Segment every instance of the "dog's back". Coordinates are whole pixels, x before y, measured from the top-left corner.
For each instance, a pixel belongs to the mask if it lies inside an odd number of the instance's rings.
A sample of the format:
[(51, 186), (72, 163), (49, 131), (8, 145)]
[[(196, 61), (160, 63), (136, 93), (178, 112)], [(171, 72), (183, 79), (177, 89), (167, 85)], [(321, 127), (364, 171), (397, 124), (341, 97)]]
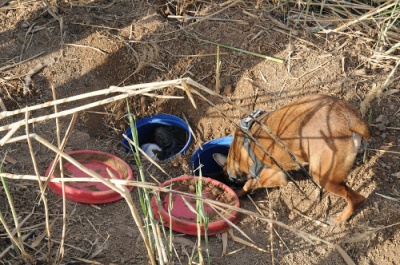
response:
[[(345, 152), (352, 146), (353, 140), (353, 133), (357, 133), (367, 140), (370, 139), (370, 133), (369, 126), (361, 117), (350, 103), (325, 95), (313, 95), (302, 98), (287, 105), (273, 112), (261, 120), (261, 123), (266, 125), (288, 148), (296, 157), (300, 163), (310, 163), (310, 157), (317, 155), (327, 148), (332, 150), (334, 154)], [(281, 146), (272, 139), (257, 123), (253, 125), (251, 132), (258, 140), (261, 145), (268, 150), (281, 165), (287, 170), (298, 169), (298, 165)], [(265, 153), (252, 142), (252, 147), (257, 157), (270, 167), (278, 168)]]
[[(279, 138), (295, 157), (297, 162), (309, 165), (309, 170), (314, 179), (325, 189), (346, 199), (349, 204), (333, 222), (340, 223), (348, 219), (358, 206), (365, 200), (363, 196), (347, 187), (344, 182), (353, 164), (361, 142), (361, 138), (368, 140), (371, 136), (368, 124), (353, 107), (352, 105), (339, 99), (324, 95), (311, 95), (293, 102), (269, 114), (261, 119), (260, 123), (265, 125)], [(243, 147), (243, 140), (246, 135), (240, 130), (236, 131), (226, 162), (225, 167), (232, 177), (247, 181), (241, 192), (241, 196), (251, 190), (261, 187), (270, 187), (286, 185), (287, 181), (285, 173), (281, 171), (281, 167), (286, 171), (299, 169), (299, 165), (291, 157), (259, 124), (255, 123), (249, 131), (263, 148), (267, 150), (280, 165), (276, 165), (265, 152), (252, 141), (250, 145), (257, 159), (267, 166), (263, 169), (257, 179), (250, 179), (249, 169), (255, 162), (249, 155), (248, 150)], [(223, 159), (219, 163), (224, 166)]]

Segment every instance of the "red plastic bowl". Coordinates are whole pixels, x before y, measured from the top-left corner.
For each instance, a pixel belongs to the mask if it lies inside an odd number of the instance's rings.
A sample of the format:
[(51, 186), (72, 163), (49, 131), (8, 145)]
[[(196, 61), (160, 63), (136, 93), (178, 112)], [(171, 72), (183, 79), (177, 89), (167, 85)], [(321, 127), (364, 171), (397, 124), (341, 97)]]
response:
[[(87, 168), (92, 170), (104, 178), (110, 178), (110, 177), (106, 170), (108, 168), (117, 179), (133, 180), (133, 174), (130, 166), (121, 159), (115, 155), (103, 152), (91, 150), (79, 150), (66, 153), (74, 159)], [(100, 182), (65, 182), (65, 194), (67, 199), (77, 202), (95, 204), (100, 204), (112, 202), (121, 199), (121, 195)], [(64, 177), (85, 178), (90, 176), (83, 172), (70, 162), (63, 160)], [(48, 187), (62, 197), (62, 187), (61, 183), (49, 182)], [(51, 177), (60, 177), (60, 170), (58, 165)], [(54, 161), (52, 161), (46, 172), (46, 176), (48, 175)], [(133, 189), (133, 186), (128, 186), (129, 191)]]
[[(175, 231), (190, 235), (197, 235), (197, 215), (190, 209), (182, 198), (182, 195), (174, 193), (159, 193), (160, 197), (160, 202), (161, 207), (160, 211), (155, 197), (152, 198), (152, 209), (157, 219), (160, 220), (160, 216), (161, 214), (165, 226), (170, 227)], [(240, 205), (239, 200), (235, 192), (225, 184), (210, 178), (202, 177), (203, 185), (202, 197), (215, 200), (215, 193), (205, 186), (205, 184), (211, 184), (219, 190), (223, 190), (226, 197), (230, 197), (230, 205), (237, 207)], [(204, 208), (205, 212), (209, 215), (210, 219), (208, 226), (207, 235), (213, 235), (222, 233), (230, 229), (230, 225), (216, 213), (214, 211), (206, 202)], [(161, 187), (167, 187), (171, 185), (173, 190), (196, 194), (195, 187), (193, 184), (188, 185), (189, 181), (198, 180), (200, 177), (188, 176), (181, 176), (167, 181), (162, 184)], [(226, 213), (223, 217), (236, 224), (239, 212), (235, 211), (231, 211), (230, 213)], [(196, 199), (184, 196), (187, 202), (192, 205), (192, 209), (196, 209)], [(170, 200), (170, 196), (172, 196), (171, 220), (169, 214), (168, 215)], [(204, 235), (204, 224), (202, 227), (202, 235)], [(170, 222), (172, 221), (172, 228)]]

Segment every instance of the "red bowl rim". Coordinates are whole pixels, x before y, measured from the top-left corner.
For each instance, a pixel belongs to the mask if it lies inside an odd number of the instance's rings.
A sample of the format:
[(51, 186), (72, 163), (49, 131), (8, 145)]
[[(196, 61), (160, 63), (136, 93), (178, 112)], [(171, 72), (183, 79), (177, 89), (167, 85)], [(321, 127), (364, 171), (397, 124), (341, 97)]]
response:
[[(191, 222), (171, 215), (172, 226), (172, 230), (190, 235), (197, 235), (197, 226), (196, 222)], [(229, 223), (223, 219), (209, 223), (208, 226), (207, 234), (211, 236), (217, 234), (224, 232), (230, 229)], [(235, 201), (235, 207), (240, 207), (240, 202), (238, 197), (236, 193), (228, 186), (223, 183), (211, 178), (206, 177), (202, 177), (202, 180), (212, 183), (221, 187), (227, 192), (232, 195)], [(169, 185), (173, 182), (186, 180), (188, 179), (195, 178), (197, 179), (201, 177), (195, 176), (183, 175), (169, 180), (168, 180), (160, 185), (160, 187), (165, 187)], [(166, 209), (162, 208), (160, 212), (165, 226), (170, 227), (170, 217)], [(234, 210), (227, 216), (223, 216), (232, 223), (236, 223), (238, 221), (239, 211)], [(160, 220), (157, 201), (154, 195), (151, 202), (153, 212), (158, 220)], [(204, 224), (201, 230), (203, 236), (204, 234)]]
[[(122, 197), (119, 193), (111, 189), (102, 191), (88, 191), (79, 189), (68, 185), (64, 185), (66, 199), (82, 203), (96, 204), (100, 204), (112, 202), (121, 199)], [(94, 150), (76, 150), (65, 153), (73, 157), (74, 154), (93, 154), (107, 156), (121, 164), (127, 168), (128, 176), (125, 180), (134, 180), (132, 170), (130, 166), (123, 160), (115, 155), (108, 153), (100, 151)], [(62, 196), (62, 183), (58, 182), (49, 182), (48, 184), (49, 188), (53, 190), (57, 194)], [(48, 175), (53, 164), (54, 159), (50, 164), (46, 171), (46, 176)], [(128, 190), (132, 190), (134, 186), (127, 186)], [(55, 177), (53, 172), (51, 178)], [(102, 177), (109, 178), (108, 176), (104, 176)]]

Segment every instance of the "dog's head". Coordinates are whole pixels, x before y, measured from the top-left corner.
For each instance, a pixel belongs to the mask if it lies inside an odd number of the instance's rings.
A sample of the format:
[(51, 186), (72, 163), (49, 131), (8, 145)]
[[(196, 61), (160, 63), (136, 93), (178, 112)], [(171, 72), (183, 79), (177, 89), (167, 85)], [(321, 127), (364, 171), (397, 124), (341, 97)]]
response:
[(222, 173), (224, 175), (225, 179), (232, 183), (242, 184), (244, 182), (239, 178), (237, 178), (236, 174), (234, 174), (228, 166), (228, 156), (224, 155), (220, 153), (214, 153), (213, 156), (214, 159), (218, 165), (220, 165), (223, 170)]

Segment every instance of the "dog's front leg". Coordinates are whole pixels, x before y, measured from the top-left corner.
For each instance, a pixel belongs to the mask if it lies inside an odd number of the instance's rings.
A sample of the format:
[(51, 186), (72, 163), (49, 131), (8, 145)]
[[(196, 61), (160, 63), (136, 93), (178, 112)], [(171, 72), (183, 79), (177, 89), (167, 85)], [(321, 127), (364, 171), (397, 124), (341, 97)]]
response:
[(287, 178), (285, 173), (283, 171), (277, 170), (270, 168), (264, 168), (261, 172), (259, 178), (255, 179), (249, 179), (245, 184), (242, 189), (237, 192), (238, 197), (240, 198), (244, 197), (247, 193), (253, 190), (260, 188), (266, 188), (282, 186), (286, 186), (288, 182), (287, 183)]

